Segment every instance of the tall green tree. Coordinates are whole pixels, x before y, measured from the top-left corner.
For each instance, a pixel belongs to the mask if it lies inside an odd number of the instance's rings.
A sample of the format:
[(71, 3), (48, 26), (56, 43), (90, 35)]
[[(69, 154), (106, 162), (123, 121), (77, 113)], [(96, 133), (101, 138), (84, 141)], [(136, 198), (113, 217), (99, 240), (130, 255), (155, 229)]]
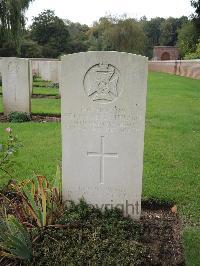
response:
[(112, 30), (109, 35), (110, 39), (109, 43), (112, 50), (122, 51), (127, 52), (139, 54), (144, 54), (145, 36), (143, 29), (140, 24), (139, 22), (134, 19), (130, 18), (126, 18), (128, 19), (120, 19), (117, 24), (112, 29)]
[(0, 34), (1, 36), (0, 40), (1, 44), (0, 44), (2, 49), (5, 49), (5, 46), (12, 48), (12, 50), (11, 55), (15, 55), (20, 56), (21, 45), (22, 39), (22, 34), (25, 24), (25, 12), (28, 8), (30, 4), (30, 3), (35, 0), (1, 0), (0, 3)]
[(194, 22), (199, 35), (200, 35), (200, 0), (192, 0), (191, 3), (191, 4), (195, 9), (195, 14), (193, 14), (193, 20)]
[(50, 10), (45, 10), (45, 11), (41, 13), (36, 17), (33, 18), (33, 22), (30, 28), (30, 33), (32, 40), (37, 42), (39, 45), (43, 47), (43, 52), (42, 52), (44, 57), (57, 57), (63, 53), (67, 53), (70, 51), (69, 46), (69, 38), (70, 38), (68, 30), (66, 25), (63, 20), (56, 16), (54, 11)]
[(151, 58), (152, 57), (153, 49), (154, 46), (158, 46), (160, 45), (161, 27), (160, 29), (161, 24), (165, 21), (165, 19), (160, 17), (155, 17), (157, 18), (152, 18), (150, 21), (146, 20), (145, 21), (141, 21), (146, 36), (145, 49), (145, 55)]
[(192, 53), (194, 53), (196, 49), (196, 44), (198, 40), (198, 37), (194, 23), (191, 22), (193, 21), (188, 21), (188, 22), (184, 24), (178, 32), (178, 45), (180, 49), (181, 55), (181, 57), (185, 57), (185, 55)]
[(88, 35), (89, 45), (89, 50), (100, 50), (98, 51), (105, 50), (109, 50), (109, 48), (107, 44), (107, 40), (106, 37), (111, 29), (113, 25), (113, 19), (109, 17), (101, 17), (99, 20), (99, 21), (94, 22), (92, 27), (89, 30), (87, 34)]
[(178, 35), (178, 31), (182, 26), (182, 25), (188, 21), (188, 18), (184, 16), (180, 18), (176, 18), (170, 17), (162, 22), (160, 26), (161, 34), (159, 42), (160, 42), (160, 45), (173, 46), (175, 46), (177, 43)]
[(186, 59), (193, 59), (200, 58), (200, 0), (191, 0), (191, 5), (195, 8), (195, 12), (192, 16), (192, 20), (185, 24), (183, 26), (179, 31), (178, 40), (179, 46), (181, 50), (182, 56)]
[(67, 26), (68, 31), (70, 36), (69, 41), (69, 47), (70, 53), (84, 52), (88, 50), (88, 40), (87, 33), (89, 29), (90, 28), (86, 25), (78, 23), (74, 23), (69, 20), (64, 20), (64, 21)]
[(144, 50), (145, 36), (143, 29), (139, 22), (134, 19), (124, 17), (120, 18), (110, 17), (104, 17), (94, 24), (92, 28), (89, 33), (90, 50), (112, 50), (140, 54), (144, 54)]

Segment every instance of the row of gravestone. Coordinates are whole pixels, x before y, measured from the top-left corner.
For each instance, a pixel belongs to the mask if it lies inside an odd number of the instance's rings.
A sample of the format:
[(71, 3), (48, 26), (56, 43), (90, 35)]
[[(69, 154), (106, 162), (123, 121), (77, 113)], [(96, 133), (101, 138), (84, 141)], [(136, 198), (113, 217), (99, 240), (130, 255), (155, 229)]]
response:
[[(90, 204), (102, 209), (116, 207), (121, 208), (125, 216), (129, 214), (135, 218), (139, 218), (141, 211), (142, 176), (143, 166), (143, 159), (145, 116), (147, 81), (148, 63), (147, 58), (131, 54), (115, 52), (88, 52), (63, 56), (61, 62), (61, 78), (62, 152), (63, 198), (76, 201), (83, 197)], [(4, 106), (6, 113), (12, 109), (4, 103), (20, 107), (22, 111), (30, 111), (29, 106), (30, 98), (29, 61), (24, 59), (5, 58), (3, 64), (3, 86)]]
[[(32, 59), (26, 59), (10, 57), (11, 58), (0, 58), (0, 74), (2, 75), (3, 95), (4, 114), (7, 115), (11, 112), (15, 111), (22, 112), (31, 113), (31, 101), (32, 87), (33, 75), (35, 70), (34, 68), (36, 60)], [(49, 68), (49, 61), (44, 60), (43, 63), (44, 63), (41, 69), (43, 70), (43, 77), (46, 73), (45, 80), (52, 80), (47, 78), (48, 77), (54, 77), (54, 79), (60, 75), (60, 61), (55, 61), (51, 64), (51, 68)], [(53, 70), (55, 70), (55, 77), (53, 74)], [(45, 71), (45, 65), (47, 69)], [(49, 71), (51, 75), (48, 75)], [(59, 70), (59, 75), (57, 74)]]

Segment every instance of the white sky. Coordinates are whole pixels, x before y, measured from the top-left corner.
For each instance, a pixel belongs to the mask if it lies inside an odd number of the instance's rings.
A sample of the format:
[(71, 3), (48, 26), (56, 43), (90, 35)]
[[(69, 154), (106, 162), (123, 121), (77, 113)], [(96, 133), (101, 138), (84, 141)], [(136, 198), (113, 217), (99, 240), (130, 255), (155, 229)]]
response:
[(189, 16), (193, 11), (193, 10), (190, 4), (190, 0), (68, 0), (35, 0), (30, 6), (26, 14), (28, 21), (29, 25), (33, 16), (36, 16), (40, 13), (45, 9), (50, 9), (54, 10), (57, 16), (64, 19), (68, 19), (74, 22), (78, 22), (90, 25), (101, 17), (107, 14), (117, 15), (121, 15), (125, 13), (131, 17), (139, 18), (145, 15), (148, 19), (156, 16), (165, 17), (165, 18), (170, 16), (174, 17)]

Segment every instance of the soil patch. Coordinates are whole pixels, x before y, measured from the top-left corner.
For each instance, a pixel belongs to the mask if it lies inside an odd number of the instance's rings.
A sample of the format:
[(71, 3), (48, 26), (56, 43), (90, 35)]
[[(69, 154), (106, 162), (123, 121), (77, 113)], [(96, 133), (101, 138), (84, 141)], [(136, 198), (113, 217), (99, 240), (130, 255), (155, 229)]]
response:
[(54, 99), (59, 99), (62, 97), (59, 95), (45, 94), (32, 94), (31, 98), (38, 98), (42, 99), (40, 98)]
[(0, 113), (0, 122), (8, 122), (8, 121), (7, 117), (2, 114), (4, 113)]
[(180, 219), (176, 212), (176, 207), (173, 207), (173, 205), (166, 203), (162, 204), (161, 202), (151, 201), (142, 201), (142, 214), (140, 222), (141, 228), (141, 241), (144, 245), (146, 249), (145, 256), (145, 265), (185, 265), (184, 255), (183, 250), (181, 236), (181, 232), (182, 228)]
[(49, 115), (31, 115), (31, 121), (35, 122), (39, 122), (43, 123), (48, 122), (60, 122), (61, 120), (61, 116), (59, 115), (51, 115), (53, 116)]

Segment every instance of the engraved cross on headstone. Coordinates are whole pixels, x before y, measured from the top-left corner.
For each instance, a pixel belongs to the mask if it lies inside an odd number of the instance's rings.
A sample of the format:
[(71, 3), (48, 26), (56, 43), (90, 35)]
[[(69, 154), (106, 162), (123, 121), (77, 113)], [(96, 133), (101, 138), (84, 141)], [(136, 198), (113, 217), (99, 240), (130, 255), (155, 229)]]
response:
[(99, 157), (100, 159), (100, 184), (104, 184), (104, 158), (118, 158), (118, 154), (116, 153), (105, 153), (104, 150), (104, 136), (101, 136), (101, 141), (100, 152), (87, 152), (87, 155), (90, 156), (95, 157)]

